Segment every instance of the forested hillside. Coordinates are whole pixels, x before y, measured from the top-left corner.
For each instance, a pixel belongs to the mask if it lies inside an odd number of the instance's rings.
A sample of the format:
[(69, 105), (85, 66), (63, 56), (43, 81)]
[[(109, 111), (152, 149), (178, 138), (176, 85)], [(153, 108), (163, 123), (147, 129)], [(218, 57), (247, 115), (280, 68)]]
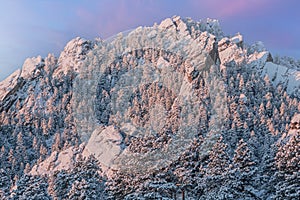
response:
[(89, 41), (78, 37), (69, 42), (58, 59), (50, 54), (45, 58), (40, 57), (27, 59), (22, 68), (0, 83), (0, 199), (221, 199), (299, 199), (300, 195), (300, 98), (299, 87), (300, 63), (289, 58), (273, 57), (260, 42), (250, 45), (244, 42), (242, 35), (226, 36), (222, 31), (217, 20), (206, 19), (198, 22), (173, 16), (152, 27), (142, 27), (116, 35), (108, 40)]

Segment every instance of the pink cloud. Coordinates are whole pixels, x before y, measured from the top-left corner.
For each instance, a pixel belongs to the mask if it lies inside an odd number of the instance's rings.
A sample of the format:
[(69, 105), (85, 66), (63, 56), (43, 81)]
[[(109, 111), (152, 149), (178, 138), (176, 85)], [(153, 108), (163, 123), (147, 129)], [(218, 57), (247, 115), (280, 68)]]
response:
[(245, 0), (232, 0), (225, 3), (227, 4), (221, 5), (220, 10), (221, 16), (226, 17), (235, 16), (233, 15), (241, 14), (245, 12), (254, 12), (258, 11), (263, 10), (266, 4), (266, 1), (260, 0), (249, 0), (251, 1)]
[(81, 19), (85, 21), (89, 21), (93, 19), (93, 14), (86, 9), (82, 7), (79, 7), (76, 11), (77, 16)]
[(279, 1), (277, 0), (212, 0), (208, 1), (190, 0), (190, 2), (196, 7), (201, 8), (203, 9), (200, 10), (206, 10), (202, 8), (205, 8), (206, 8), (208, 14), (211, 13), (217, 17), (224, 18), (243, 15), (241, 14), (245, 13), (247, 15), (252, 15), (260, 13), (258, 12), (263, 12), (273, 6), (269, 6), (275, 4)]
[[(150, 13), (153, 14), (159, 10), (154, 2), (150, 1), (146, 2), (139, 0), (134, 0), (130, 1), (120, 0), (120, 1), (112, 3), (108, 1), (103, 1), (95, 4), (93, 8), (89, 7), (78, 7), (76, 10), (76, 14), (80, 23), (77, 23), (83, 27), (80, 29), (86, 29), (87, 25), (89, 32), (96, 32), (100, 35), (97, 35), (105, 38), (122, 31), (132, 28), (134, 28), (139, 25), (145, 25), (145, 20), (150, 19)], [(76, 26), (77, 24), (73, 25)]]

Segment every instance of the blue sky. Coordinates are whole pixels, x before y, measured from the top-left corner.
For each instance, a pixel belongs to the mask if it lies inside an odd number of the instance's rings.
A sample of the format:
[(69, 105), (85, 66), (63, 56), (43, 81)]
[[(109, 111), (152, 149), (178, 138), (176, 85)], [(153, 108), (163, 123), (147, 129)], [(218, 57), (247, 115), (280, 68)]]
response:
[(156, 22), (159, 23), (162, 19), (175, 15), (179, 15), (183, 17), (191, 17), (195, 20), (206, 18), (215, 18), (219, 20), (225, 33), (229, 35), (233, 35), (239, 31), (243, 36), (247, 43), (252, 43), (255, 41), (263, 41), (265, 45), (273, 54), (288, 55), (300, 59), (300, 14), (299, 10), (300, 4), (300, 0), (0, 0), (0, 81), (21, 66), (26, 58), (40, 55), (44, 57), (49, 53), (53, 53), (58, 57), (60, 52), (68, 41), (77, 36), (92, 39), (96, 37), (105, 38), (125, 30), (134, 28), (141, 25), (150, 26)]

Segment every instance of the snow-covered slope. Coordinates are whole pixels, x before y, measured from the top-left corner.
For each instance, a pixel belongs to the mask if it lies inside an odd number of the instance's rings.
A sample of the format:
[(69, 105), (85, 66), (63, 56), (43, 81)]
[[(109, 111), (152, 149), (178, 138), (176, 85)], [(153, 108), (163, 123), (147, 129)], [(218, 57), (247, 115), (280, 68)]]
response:
[(298, 96), (299, 95), (300, 75), (300, 71), (293, 69), (287, 67), (269, 62), (267, 63), (266, 63), (263, 69), (262, 76), (267, 75), (274, 85), (274, 86), (278, 86), (280, 84), (284, 86), (282, 87), (286, 87), (287, 92), (290, 94), (294, 94)]
[[(275, 87), (281, 84), (288, 89), (285, 90), (290, 94), (295, 94), (300, 85), (298, 71), (284, 66), (278, 65), (273, 63), (271, 54), (263, 46), (261, 42), (256, 43), (249, 47), (246, 47), (242, 34), (238, 34), (232, 37), (225, 37), (217, 21), (208, 19), (198, 22), (191, 21), (190, 19), (182, 19), (179, 17), (174, 17), (163, 20), (158, 26), (150, 27), (141, 27), (113, 37), (106, 41), (102, 42), (91, 42), (80, 38), (76, 38), (68, 43), (61, 55), (58, 61), (58, 66), (53, 76), (62, 72), (65, 74), (69, 71), (76, 71), (83, 79), (77, 79), (74, 91), (81, 91), (74, 94), (73, 102), (75, 103), (75, 117), (78, 121), (77, 131), (81, 134), (81, 138), (88, 143), (84, 151), (85, 156), (92, 154), (96, 155), (102, 165), (106, 167), (116, 166), (113, 162), (121, 162), (114, 159), (126, 159), (122, 156), (129, 153), (120, 146), (124, 138), (119, 131), (93, 131), (99, 129), (97, 123), (97, 118), (101, 121), (95, 114), (95, 108), (92, 104), (96, 101), (97, 92), (95, 87), (91, 85), (97, 83), (99, 78), (97, 74), (101, 71), (105, 73), (102, 68), (111, 65), (116, 56), (121, 56), (125, 63), (124, 58), (130, 59), (131, 51), (135, 49), (147, 48), (164, 49), (170, 52), (175, 52), (182, 57), (185, 69), (185, 74), (177, 73), (173, 74), (168, 71), (162, 72), (171, 65), (169, 58), (157, 57), (154, 66), (158, 68), (154, 70), (144, 65), (143, 57), (138, 62), (136, 67), (142, 67), (157, 74), (152, 77), (141, 75), (141, 77), (137, 77), (138, 71), (129, 71), (117, 79), (113, 80), (106, 80), (111, 84), (104, 87), (111, 87), (110, 96), (122, 91), (126, 87), (138, 87), (138, 85), (160, 81), (162, 85), (172, 90), (178, 96), (189, 96), (189, 82), (198, 75), (201, 70), (205, 70), (215, 64), (221, 72), (233, 64), (239, 66), (244, 65), (250, 70), (254, 70), (263, 78), (267, 75)], [(120, 129), (125, 126), (128, 114), (122, 113), (123, 108), (117, 106), (111, 111), (110, 118), (118, 118), (122, 121), (113, 121), (118, 124)], [(116, 96), (115, 105), (122, 105), (130, 100), (123, 97), (121, 98)], [(140, 80), (129, 80), (130, 77), (140, 78)], [(174, 77), (177, 82), (172, 82), (170, 75)], [(111, 140), (113, 135), (116, 135), (118, 139)], [(120, 86), (117, 82), (125, 78)], [(127, 133), (123, 131), (123, 134), (132, 136), (132, 133)], [(135, 91), (130, 90), (125, 91), (130, 94)], [(243, 94), (243, 100), (248, 98)], [(138, 132), (136, 126), (134, 126), (135, 132)], [(119, 49), (111, 48), (116, 45)], [(183, 101), (177, 97), (178, 102)], [(175, 159), (177, 154), (172, 154)], [(144, 131), (149, 131), (147, 127)], [(111, 123), (106, 120), (105, 123)], [(162, 114), (160, 110), (158, 114)]]
[[(151, 27), (141, 27), (118, 34), (107, 39), (91, 41), (78, 37), (68, 43), (57, 59), (51, 54), (44, 58), (38, 57), (25, 60), (23, 67), (0, 83), (0, 168), (13, 169), (7, 171), (1, 170), (0, 194), (8, 194), (10, 189), (15, 191), (14, 196), (22, 193), (27, 176), (47, 179), (48, 191), (53, 198), (59, 192), (67, 194), (80, 188), (86, 190), (96, 186), (78, 175), (82, 156), (95, 164), (91, 155), (95, 157), (112, 183), (108, 190), (115, 195), (112, 199), (171, 198), (186, 191), (190, 199), (209, 199), (213, 196), (222, 199), (271, 199), (287, 193), (273, 191), (279, 190), (283, 184), (287, 184), (284, 177), (277, 177), (279, 170), (287, 177), (295, 172), (294, 168), (286, 167), (285, 163), (295, 163), (298, 158), (284, 157), (284, 153), (289, 148), (287, 155), (293, 155), (294, 149), (289, 147), (298, 139), (299, 131), (292, 128), (298, 126), (299, 116), (294, 114), (300, 111), (299, 101), (300, 72), (296, 61), (290, 62), (280, 58), (273, 58), (271, 53), (259, 42), (249, 46), (240, 33), (233, 36), (225, 36), (217, 20), (207, 19), (196, 22), (188, 18), (175, 16)], [(61, 191), (57, 191), (64, 178), (69, 181), (63, 183), (67, 186)], [(84, 169), (96, 169), (95, 165), (87, 163)], [(14, 182), (25, 174), (25, 179)], [(271, 170), (270, 165), (278, 167)]]

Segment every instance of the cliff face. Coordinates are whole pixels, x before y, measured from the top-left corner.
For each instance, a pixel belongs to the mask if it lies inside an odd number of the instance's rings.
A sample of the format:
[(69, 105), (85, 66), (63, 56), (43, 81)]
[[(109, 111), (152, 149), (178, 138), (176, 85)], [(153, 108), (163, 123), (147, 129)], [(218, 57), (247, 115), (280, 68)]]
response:
[[(140, 27), (134, 30), (119, 34), (105, 41), (101, 40), (89, 41), (78, 37), (68, 43), (58, 59), (51, 55), (46, 58), (37, 57), (26, 60), (22, 68), (0, 83), (0, 131), (1, 161), (0, 168), (9, 168), (0, 185), (0, 189), (5, 197), (14, 189), (17, 194), (20, 189), (11, 187), (25, 174), (36, 176), (46, 175), (50, 181), (65, 170), (72, 175), (80, 157), (94, 155), (109, 178), (107, 189), (114, 198), (135, 198), (150, 195), (159, 195), (170, 198), (180, 190), (179, 184), (186, 187), (190, 197), (207, 199), (210, 195), (253, 199), (258, 198), (280, 197), (284, 192), (276, 194), (273, 181), (278, 179), (280, 184), (287, 184), (279, 173), (296, 173), (295, 167), (281, 163), (288, 163), (291, 158), (280, 156), (287, 146), (298, 141), (297, 132), (287, 139), (282, 139), (287, 132), (291, 119), (295, 113), (299, 112), (299, 66), (296, 61), (288, 62), (284, 59), (275, 58), (259, 43), (247, 45), (240, 34), (233, 37), (226, 37), (219, 26), (218, 21), (209, 19), (198, 22), (173, 16), (152, 27)], [(211, 178), (245, 184), (244, 190), (236, 188), (226, 188), (221, 184), (215, 187), (220, 189), (218, 193), (213, 187), (216, 183)], [(71, 185), (65, 189), (67, 194), (83, 180), (72, 177)], [(54, 197), (53, 184), (48, 181), (48, 193)], [(248, 181), (238, 178), (239, 173), (249, 177)], [(122, 191), (116, 192), (115, 183), (122, 183), (118, 187)], [(211, 185), (211, 190), (203, 188), (203, 184)], [(278, 167), (270, 169), (270, 163)], [(137, 177), (127, 183), (129, 177)], [(295, 127), (296, 116), (291, 126)], [(292, 163), (300, 162), (298, 157)]]

